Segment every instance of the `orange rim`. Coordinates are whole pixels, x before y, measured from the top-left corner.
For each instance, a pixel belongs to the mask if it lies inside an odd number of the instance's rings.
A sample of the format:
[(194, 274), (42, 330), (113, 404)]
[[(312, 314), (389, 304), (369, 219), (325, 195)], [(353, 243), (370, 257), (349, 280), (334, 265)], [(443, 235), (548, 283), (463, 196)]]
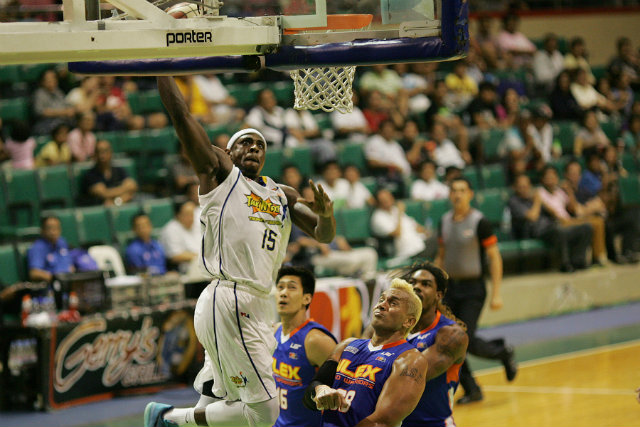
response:
[(321, 27), (288, 28), (284, 28), (284, 34), (289, 35), (298, 33), (302, 31), (331, 30), (354, 30), (366, 27), (372, 22), (373, 16), (372, 14), (335, 14), (331, 15), (327, 15), (327, 26)]

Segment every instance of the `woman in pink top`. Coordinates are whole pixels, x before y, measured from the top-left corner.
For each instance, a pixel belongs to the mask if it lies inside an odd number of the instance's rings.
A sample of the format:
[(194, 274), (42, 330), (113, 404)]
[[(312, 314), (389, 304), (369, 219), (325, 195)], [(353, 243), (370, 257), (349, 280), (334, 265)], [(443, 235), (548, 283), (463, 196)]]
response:
[(93, 157), (95, 151), (96, 139), (95, 135), (92, 131), (95, 125), (95, 116), (93, 112), (85, 112), (80, 115), (78, 122), (78, 127), (74, 129), (68, 134), (67, 141), (70, 150), (74, 161), (85, 161)]
[(36, 144), (35, 139), (31, 136), (29, 126), (24, 122), (14, 122), (10, 137), (4, 144), (4, 151), (8, 154), (11, 159), (11, 164), (13, 168), (30, 170), (34, 168), (34, 151)]

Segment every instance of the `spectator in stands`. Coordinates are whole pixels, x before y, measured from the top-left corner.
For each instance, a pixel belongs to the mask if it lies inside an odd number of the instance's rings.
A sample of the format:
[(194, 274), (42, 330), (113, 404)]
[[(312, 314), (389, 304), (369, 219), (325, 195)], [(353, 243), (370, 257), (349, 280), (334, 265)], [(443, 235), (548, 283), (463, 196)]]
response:
[(517, 69), (529, 65), (531, 61), (532, 56), (536, 51), (535, 45), (522, 33), (518, 31), (519, 21), (519, 17), (515, 14), (509, 13), (503, 17), (502, 23), (503, 27), (502, 31), (496, 36), (496, 43), (501, 56), (505, 61), (507, 68)]
[(429, 144), (427, 140), (420, 134), (417, 123), (413, 120), (407, 120), (402, 131), (402, 137), (399, 142), (406, 154), (407, 159), (414, 170), (416, 170), (425, 159), (430, 158), (430, 152), (435, 148), (433, 143)]
[(507, 128), (516, 125), (522, 111), (521, 106), (521, 98), (517, 91), (513, 88), (507, 88), (504, 93), (502, 99), (502, 103), (497, 105), (496, 110), (496, 117), (500, 127)]
[(494, 34), (492, 34), (492, 25), (493, 21), (490, 15), (480, 15), (477, 20), (476, 32), (473, 35), (471, 39), (471, 49), (475, 50), (478, 54), (486, 62), (488, 69), (494, 69), (498, 68), (498, 48), (495, 42)]
[(506, 129), (503, 139), (498, 148), (498, 152), (501, 157), (505, 158), (510, 162), (521, 160), (525, 161), (528, 165), (532, 157), (533, 146), (531, 134), (528, 132), (528, 128), (531, 123), (531, 114), (528, 110), (524, 110), (517, 116), (513, 125)]
[(176, 83), (188, 106), (190, 113), (199, 121), (204, 124), (210, 124), (215, 122), (215, 120), (210, 102), (206, 100), (196, 83), (193, 75), (184, 75), (175, 78)]
[(369, 169), (373, 171), (383, 182), (396, 185), (400, 192), (404, 182), (404, 178), (409, 176), (411, 172), (411, 167), (402, 148), (396, 139), (396, 128), (393, 122), (389, 120), (385, 120), (380, 125), (380, 132), (370, 137), (364, 148), (365, 157), (367, 161)]
[(411, 198), (414, 200), (418, 200), (429, 201), (441, 199), (447, 199), (449, 195), (449, 187), (445, 184), (439, 181), (436, 174), (436, 164), (431, 160), (426, 160), (421, 164), (419, 178), (412, 184), (411, 191)]
[(36, 145), (35, 138), (32, 137), (28, 123), (18, 120), (13, 122), (10, 136), (6, 141), (3, 146), (0, 140), (0, 150), (4, 151), (11, 160), (11, 168), (18, 169), (29, 170), (33, 169), (35, 164), (34, 159), (34, 152)]
[(99, 95), (99, 85), (100, 81), (98, 77), (94, 76), (87, 76), (82, 79), (80, 86), (73, 89), (67, 94), (66, 99), (67, 102), (74, 107), (75, 111), (79, 114), (93, 112), (96, 108)]
[(136, 193), (138, 187), (136, 182), (133, 178), (129, 177), (125, 169), (112, 165), (112, 149), (110, 143), (104, 139), (96, 143), (95, 154), (96, 161), (94, 167), (86, 171), (82, 179), (82, 193), (84, 200), (87, 204), (102, 204), (106, 206), (114, 205), (119, 206), (132, 200)]
[(640, 60), (633, 50), (632, 44), (630, 39), (626, 37), (622, 37), (617, 40), (617, 55), (611, 61), (609, 65), (608, 70), (611, 76), (616, 79), (624, 72), (629, 74), (631, 83), (636, 89), (640, 87)]
[(153, 226), (148, 216), (143, 213), (138, 213), (132, 219), (132, 229), (137, 237), (127, 246), (125, 256), (127, 265), (132, 272), (137, 273), (148, 273), (152, 275), (161, 275), (166, 273), (166, 262), (164, 249), (157, 240), (152, 239)]
[(346, 179), (342, 178), (342, 171), (336, 160), (325, 163), (322, 168), (322, 179), (317, 182), (333, 202), (334, 210), (341, 209), (346, 203), (349, 196), (349, 183)]
[(27, 261), (30, 281), (43, 281), (50, 282), (54, 274), (61, 273), (68, 273), (74, 271), (73, 262), (66, 240), (61, 235), (61, 224), (59, 219), (54, 216), (47, 216), (41, 219), (41, 237), (34, 242), (27, 253)]
[(94, 156), (96, 143), (96, 137), (93, 131), (95, 124), (95, 114), (91, 111), (86, 111), (79, 115), (76, 128), (70, 131), (67, 138), (67, 142), (72, 155), (73, 161), (85, 161)]
[(468, 151), (468, 131), (461, 118), (450, 109), (446, 100), (448, 91), (444, 80), (437, 80), (434, 84), (434, 89), (431, 95), (431, 104), (425, 114), (425, 123), (427, 129), (431, 129), (434, 122), (439, 122), (445, 125), (449, 137), (456, 142), (458, 147), (463, 151)]
[[(175, 191), (180, 194), (185, 194), (188, 185), (193, 184), (198, 184), (199, 180), (183, 148), (182, 143), (180, 146), (178, 159), (171, 167), (171, 174)], [(226, 149), (226, 144), (224, 148)]]
[(349, 185), (345, 207), (350, 208), (362, 208), (366, 206), (373, 206), (375, 203), (375, 199), (369, 190), (360, 180), (360, 170), (354, 165), (346, 165), (344, 169), (344, 178), (348, 181)]
[(379, 92), (384, 98), (383, 102), (389, 106), (395, 104), (397, 109), (408, 109), (407, 100), (407, 95), (403, 87), (402, 79), (395, 70), (389, 68), (385, 65), (374, 65), (363, 73), (359, 81), (359, 88), (361, 93), (366, 96), (373, 91)]
[(353, 112), (344, 114), (336, 110), (333, 111), (330, 115), (332, 126), (335, 133), (335, 140), (346, 140), (352, 142), (364, 142), (369, 134), (371, 133), (367, 120), (363, 112), (359, 107), (359, 97), (356, 92), (353, 92), (352, 98), (353, 102)]
[(556, 79), (555, 87), (549, 98), (549, 102), (555, 119), (560, 120), (578, 120), (582, 115), (582, 109), (578, 104), (571, 91), (571, 81), (569, 72), (565, 70), (560, 73)]
[(372, 278), (377, 270), (378, 255), (375, 249), (370, 247), (352, 247), (343, 236), (337, 235), (330, 244), (323, 244), (303, 234), (297, 241), (304, 245), (306, 243), (315, 247), (315, 251), (311, 256), (311, 261), (317, 271), (318, 268), (333, 270), (339, 275), (361, 277), (365, 280)]
[(307, 110), (298, 110), (291, 108), (285, 110), (284, 118), (284, 122), (290, 137), (295, 138), (295, 146), (309, 146), (312, 151), (314, 160), (316, 164), (322, 164), (336, 158), (336, 151), (335, 147), (331, 141), (323, 136), (320, 128), (314, 116)]
[(582, 123), (582, 127), (576, 135), (574, 141), (574, 153), (577, 157), (581, 156), (584, 150), (595, 149), (602, 152), (607, 146), (611, 145), (611, 142), (602, 129), (598, 121), (597, 115), (595, 110), (589, 110), (584, 113)]
[(560, 186), (571, 199), (575, 198), (574, 204), (579, 207), (581, 216), (598, 215), (605, 217), (606, 213), (606, 208), (603, 201), (598, 194), (603, 188), (600, 172), (601, 168), (599, 155), (593, 151), (589, 151), (585, 157), (589, 160), (593, 155), (596, 165), (591, 165), (592, 171), (587, 170), (583, 174), (581, 164), (576, 160), (572, 160), (565, 165), (564, 172), (564, 178)]
[(535, 54), (533, 60), (533, 65), (534, 77), (537, 84), (541, 89), (548, 93), (552, 90), (556, 77), (564, 69), (564, 59), (558, 48), (558, 40), (555, 34), (550, 33), (545, 36), (544, 40), (543, 49), (538, 50)]
[(470, 160), (469, 152), (465, 153), (460, 151), (452, 141), (448, 139), (445, 126), (440, 123), (434, 123), (431, 129), (431, 138), (434, 144), (434, 148), (432, 154), (433, 159), (439, 168), (445, 169), (450, 166), (455, 166), (463, 170), (466, 165), (465, 157)]
[(384, 239), (390, 239), (393, 243), (393, 249), (390, 255), (395, 258), (407, 260), (413, 257), (424, 257), (432, 259), (435, 254), (435, 245), (433, 241), (428, 251), (425, 241), (425, 228), (404, 212), (406, 208), (404, 202), (397, 202), (392, 193), (384, 188), (380, 188), (376, 194), (377, 208), (375, 209), (371, 219), (371, 228), (374, 236)]
[(244, 117), (244, 110), (236, 107), (237, 100), (231, 96), (215, 73), (205, 75), (195, 75), (193, 79), (201, 94), (204, 100), (208, 103), (211, 110), (213, 123), (219, 123), (240, 122)]
[(576, 37), (571, 40), (569, 52), (564, 56), (564, 69), (571, 73), (575, 73), (577, 69), (582, 69), (586, 71), (589, 83), (594, 84), (595, 82), (595, 77), (592, 72), (590, 65), (587, 59), (587, 54), (584, 40), (580, 37)]
[(226, 150), (227, 145), (229, 140), (230, 140), (230, 135), (227, 133), (223, 133), (216, 136), (213, 141), (214, 145), (224, 150)]
[(186, 201), (175, 205), (175, 217), (162, 228), (160, 242), (165, 251), (167, 258), (171, 264), (175, 265), (180, 273), (185, 274), (189, 271), (190, 263), (197, 262), (197, 258), (200, 250), (201, 237), (199, 224), (194, 219), (194, 212), (196, 205), (190, 201)]
[[(363, 110), (363, 113), (367, 121), (370, 131), (375, 133), (379, 131), (380, 125), (383, 121), (391, 119), (390, 109), (384, 102), (382, 95), (379, 91), (375, 90), (368, 93), (366, 97), (366, 106)], [(393, 123), (396, 123), (395, 119)]]
[(596, 216), (584, 216), (582, 208), (574, 197), (569, 196), (558, 184), (559, 182), (558, 174), (556, 170), (553, 166), (549, 165), (543, 169), (541, 182), (543, 187), (538, 188), (543, 207), (551, 216), (559, 221), (563, 226), (589, 223), (593, 230), (592, 245), (593, 263), (601, 265), (606, 263), (605, 230), (604, 221), (602, 217)]
[(287, 164), (283, 166), (281, 175), (283, 184), (291, 187), (298, 191), (301, 194), (303, 187), (304, 187), (303, 182), (304, 179), (301, 174), (299, 169), (296, 165), (292, 164)]
[(608, 99), (614, 104), (616, 111), (625, 116), (629, 116), (635, 99), (635, 95), (631, 87), (631, 75), (627, 70), (623, 70), (615, 80)]
[(33, 108), (35, 115), (35, 123), (33, 126), (33, 133), (38, 135), (50, 133), (53, 128), (60, 120), (71, 121), (75, 114), (75, 110), (65, 99), (64, 94), (58, 85), (58, 78), (54, 69), (50, 69), (43, 72), (40, 81), (40, 87), (35, 91), (33, 99)]
[(581, 109), (585, 111), (596, 107), (602, 110), (609, 112), (615, 110), (615, 109), (611, 102), (603, 95), (596, 90), (588, 81), (588, 76), (586, 71), (582, 69), (578, 69), (576, 72), (576, 76), (570, 87), (571, 92)]
[(45, 144), (36, 157), (36, 166), (39, 167), (51, 166), (61, 164), (67, 164), (71, 162), (71, 153), (67, 141), (67, 137), (69, 133), (69, 126), (65, 123), (60, 123), (51, 131), (52, 140)]
[(622, 139), (627, 150), (631, 150), (637, 153), (640, 148), (640, 115), (631, 115), (628, 125), (628, 129), (624, 131), (622, 135)]
[(257, 96), (257, 105), (250, 110), (245, 120), (247, 125), (260, 131), (265, 137), (269, 145), (279, 148), (286, 147), (293, 147), (299, 145), (298, 139), (294, 136), (289, 134), (285, 121), (285, 110), (281, 107), (277, 105), (276, 97), (271, 89), (265, 88), (260, 91)]
[(514, 193), (507, 202), (511, 213), (512, 229), (513, 237), (517, 239), (540, 239), (545, 241), (551, 248), (555, 248), (559, 254), (561, 271), (569, 272), (586, 267), (586, 251), (591, 242), (593, 230), (590, 224), (563, 225), (546, 211), (542, 207), (542, 200), (539, 192), (533, 190), (529, 176), (522, 174), (516, 177), (514, 183)]
[(467, 73), (467, 63), (463, 60), (458, 60), (454, 65), (453, 72), (448, 74), (446, 77), (445, 82), (450, 94), (449, 100), (453, 109), (459, 111), (467, 107), (468, 105), (478, 93), (478, 87), (476, 83)]
[[(402, 79), (402, 85), (408, 99), (408, 109), (410, 114), (419, 114), (424, 112), (429, 106), (430, 102), (427, 96), (429, 87), (427, 79), (418, 73), (410, 71), (409, 64), (394, 64), (394, 69)], [(420, 69), (421, 64), (416, 64), (412, 67), (415, 69)]]
[(560, 157), (561, 153), (561, 147), (554, 146), (553, 129), (550, 123), (553, 114), (550, 108), (546, 104), (542, 104), (533, 109), (532, 114), (532, 120), (527, 128), (527, 132), (531, 139), (532, 144), (533, 154), (537, 164), (536, 169), (541, 170), (544, 165), (548, 163), (551, 159)]
[(498, 124), (498, 104), (496, 87), (491, 83), (486, 81), (479, 84), (479, 94), (470, 104), (467, 109), (467, 111), (470, 117), (470, 124), (479, 130), (487, 130), (496, 127)]

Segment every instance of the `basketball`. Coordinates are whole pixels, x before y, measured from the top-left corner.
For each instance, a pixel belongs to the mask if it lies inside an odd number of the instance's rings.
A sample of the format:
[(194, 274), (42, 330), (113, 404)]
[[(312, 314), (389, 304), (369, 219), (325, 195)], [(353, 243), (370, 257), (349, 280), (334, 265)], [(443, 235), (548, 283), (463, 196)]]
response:
[(184, 2), (183, 3), (179, 3), (167, 9), (166, 13), (177, 19), (191, 18), (196, 17), (200, 15), (197, 4), (188, 3)]

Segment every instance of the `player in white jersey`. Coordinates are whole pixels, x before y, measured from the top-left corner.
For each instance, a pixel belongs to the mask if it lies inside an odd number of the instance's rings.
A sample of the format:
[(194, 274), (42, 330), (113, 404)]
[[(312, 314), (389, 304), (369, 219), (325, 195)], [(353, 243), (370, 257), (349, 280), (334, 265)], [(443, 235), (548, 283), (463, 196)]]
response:
[(145, 426), (272, 426), (279, 415), (275, 383), (272, 374), (272, 356), (276, 343), (271, 328), (269, 294), (285, 254), (292, 222), (319, 242), (328, 243), (336, 236), (332, 202), (321, 187), (309, 182), (314, 192), (314, 200), (304, 200), (294, 188), (278, 184), (269, 178), (260, 176), (264, 163), (267, 144), (261, 133), (254, 129), (243, 129), (232, 136), (225, 151), (211, 144), (204, 129), (193, 117), (172, 78), (158, 77), (159, 92), (183, 147), (200, 180), (199, 197), (201, 209), (202, 251), (200, 261), (203, 271), (213, 279), (199, 297), (194, 316), (195, 333), (205, 349), (205, 366), (196, 379), (195, 386), (202, 396), (195, 408), (179, 409), (152, 401), (145, 410)]

